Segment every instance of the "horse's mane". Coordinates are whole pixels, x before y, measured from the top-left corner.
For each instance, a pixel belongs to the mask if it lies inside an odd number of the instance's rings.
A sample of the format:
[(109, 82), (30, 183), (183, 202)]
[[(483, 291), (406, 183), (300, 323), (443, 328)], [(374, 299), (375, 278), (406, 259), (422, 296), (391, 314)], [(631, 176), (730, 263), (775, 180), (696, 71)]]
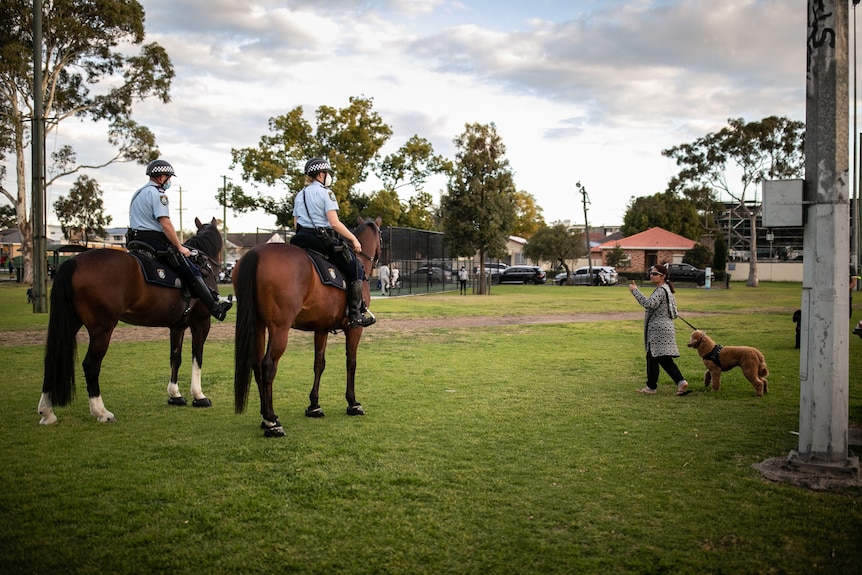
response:
[(208, 223), (202, 226), (198, 231), (196, 235), (188, 239), (186, 243), (189, 247), (195, 248), (211, 257), (216, 257), (220, 252), (222, 244), (222, 238), (216, 226)]
[(371, 226), (379, 233), (380, 231), (376, 223), (373, 219), (367, 218), (364, 222), (360, 224), (355, 228), (351, 230), (355, 236), (359, 236), (366, 227)]

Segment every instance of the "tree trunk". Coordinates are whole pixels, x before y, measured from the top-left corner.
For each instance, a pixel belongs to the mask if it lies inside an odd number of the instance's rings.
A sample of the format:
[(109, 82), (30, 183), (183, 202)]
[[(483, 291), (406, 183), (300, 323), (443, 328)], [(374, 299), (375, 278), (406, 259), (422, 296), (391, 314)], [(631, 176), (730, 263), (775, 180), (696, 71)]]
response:
[(32, 250), (32, 231), (27, 206), (26, 170), (25, 159), (24, 130), (23, 123), (16, 121), (15, 137), (17, 201), (16, 206), (18, 227), (21, 240), (22, 270), (17, 271), (22, 282), (28, 284), (33, 281)]

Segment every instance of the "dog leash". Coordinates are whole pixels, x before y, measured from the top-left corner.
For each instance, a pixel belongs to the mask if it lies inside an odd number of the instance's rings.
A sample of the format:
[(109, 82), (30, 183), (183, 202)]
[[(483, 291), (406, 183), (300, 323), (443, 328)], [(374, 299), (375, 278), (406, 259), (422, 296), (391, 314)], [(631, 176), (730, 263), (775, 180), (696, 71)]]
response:
[(667, 295), (666, 300), (668, 311), (669, 316), (673, 318), (677, 318), (681, 319), (684, 323), (694, 330), (699, 329), (695, 327), (686, 320), (679, 315), (677, 310), (675, 317), (671, 309), (670, 302), (670, 294), (666, 288), (665, 291)]
[(681, 316), (679, 315), (676, 316), (680, 319), (693, 330), (698, 330), (698, 328), (697, 328), (690, 323)]

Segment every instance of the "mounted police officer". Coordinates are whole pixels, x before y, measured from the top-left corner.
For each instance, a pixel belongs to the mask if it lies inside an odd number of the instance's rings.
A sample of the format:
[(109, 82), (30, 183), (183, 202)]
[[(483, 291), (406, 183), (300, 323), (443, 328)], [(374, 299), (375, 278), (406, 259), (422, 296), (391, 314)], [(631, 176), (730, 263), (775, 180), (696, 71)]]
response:
[(150, 177), (149, 182), (135, 192), (130, 203), (130, 228), (127, 233), (127, 243), (133, 240), (147, 243), (157, 251), (167, 251), (174, 255), (165, 262), (176, 271), (190, 291), (192, 295), (202, 301), (217, 320), (223, 321), (232, 305), (232, 301), (219, 301), (217, 293), (211, 291), (204, 281), (199, 268), (187, 259), (190, 255), (190, 250), (181, 244), (169, 215), (169, 200), (165, 192), (170, 188), (171, 178), (175, 173), (170, 163), (159, 159), (149, 163), (146, 169), (146, 175)]
[[(375, 323), (376, 319), (368, 312), (362, 297), (362, 290), (365, 279), (365, 272), (355, 253), (362, 250), (361, 244), (355, 236), (338, 218), (339, 207), (335, 196), (331, 189), (334, 171), (326, 160), (319, 158), (311, 158), (305, 165), (306, 187), (298, 193), (295, 199), (293, 213), (296, 232), (290, 243), (305, 249), (311, 249), (329, 256), (331, 262), (339, 268), (344, 275), (347, 282), (347, 297), (350, 327), (366, 327)], [(344, 244), (345, 239), (350, 245)]]

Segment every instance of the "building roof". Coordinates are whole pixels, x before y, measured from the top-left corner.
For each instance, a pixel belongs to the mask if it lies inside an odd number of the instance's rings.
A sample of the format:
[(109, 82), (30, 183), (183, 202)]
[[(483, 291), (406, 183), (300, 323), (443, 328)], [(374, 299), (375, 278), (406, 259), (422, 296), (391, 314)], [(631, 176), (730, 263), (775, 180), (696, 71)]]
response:
[(691, 250), (697, 242), (658, 227), (653, 227), (634, 235), (620, 239), (614, 239), (601, 244), (600, 249), (614, 249), (618, 244), (622, 249), (637, 250)]

